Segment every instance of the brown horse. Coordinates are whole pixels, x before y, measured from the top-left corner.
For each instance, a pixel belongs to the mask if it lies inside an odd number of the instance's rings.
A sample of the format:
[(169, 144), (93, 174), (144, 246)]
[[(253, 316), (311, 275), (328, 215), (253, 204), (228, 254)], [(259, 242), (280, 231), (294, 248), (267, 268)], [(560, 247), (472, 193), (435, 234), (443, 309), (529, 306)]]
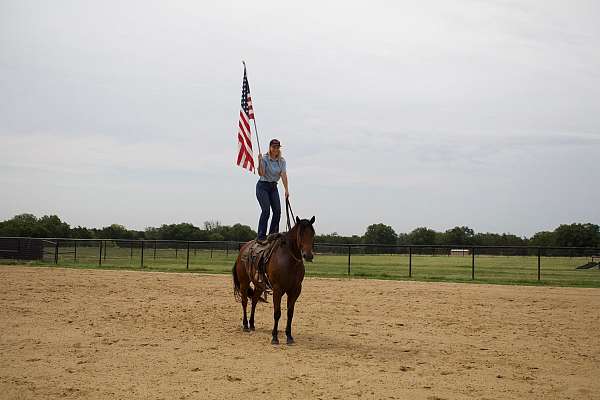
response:
[[(295, 303), (300, 294), (305, 271), (303, 259), (312, 263), (313, 255), (313, 245), (315, 233), (313, 226), (315, 219), (314, 215), (310, 220), (296, 218), (296, 223), (293, 228), (286, 233), (285, 239), (272, 254), (267, 265), (266, 270), (268, 277), (273, 289), (274, 325), (272, 332), (272, 344), (279, 344), (278, 335), (278, 324), (281, 314), (281, 300), (283, 295), (287, 294), (287, 321), (286, 330), (287, 344), (291, 344), (295, 341), (292, 336), (291, 329)], [(234, 286), (234, 293), (240, 295), (243, 312), (243, 331), (255, 330), (254, 321), (255, 309), (263, 291), (258, 284), (253, 290), (250, 286), (251, 279), (248, 275), (241, 254), (247, 250), (252, 241), (243, 246), (232, 270)], [(251, 312), (248, 326), (247, 311), (248, 296), (251, 298)]]

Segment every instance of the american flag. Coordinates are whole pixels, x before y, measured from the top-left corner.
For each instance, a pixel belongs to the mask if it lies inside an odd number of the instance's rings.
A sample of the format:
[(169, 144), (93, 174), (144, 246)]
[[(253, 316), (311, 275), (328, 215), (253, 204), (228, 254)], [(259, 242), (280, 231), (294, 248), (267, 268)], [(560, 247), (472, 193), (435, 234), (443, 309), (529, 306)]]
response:
[(244, 72), (241, 101), (241, 107), (239, 115), (238, 142), (238, 148), (237, 165), (254, 172), (255, 168), (254, 163), (251, 137), (250, 120), (254, 118), (254, 114), (250, 92), (246, 71), (246, 67), (244, 65)]

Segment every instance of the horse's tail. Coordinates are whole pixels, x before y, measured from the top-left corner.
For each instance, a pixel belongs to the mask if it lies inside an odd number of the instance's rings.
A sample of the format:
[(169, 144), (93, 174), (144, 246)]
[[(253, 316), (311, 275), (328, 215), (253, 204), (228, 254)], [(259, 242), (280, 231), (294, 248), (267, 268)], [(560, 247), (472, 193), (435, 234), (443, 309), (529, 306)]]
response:
[[(237, 274), (237, 261), (233, 264), (232, 272), (234, 288), (234, 297), (237, 302), (241, 302), (241, 289), (238, 275)], [(248, 297), (252, 298), (254, 295), (254, 290), (252, 287), (248, 287), (246, 293)], [(258, 301), (266, 302), (266, 300), (261, 297)]]
[(240, 285), (240, 284), (236, 269), (237, 265), (237, 259), (233, 266), (232, 272), (234, 288), (234, 297), (236, 301), (241, 302)]

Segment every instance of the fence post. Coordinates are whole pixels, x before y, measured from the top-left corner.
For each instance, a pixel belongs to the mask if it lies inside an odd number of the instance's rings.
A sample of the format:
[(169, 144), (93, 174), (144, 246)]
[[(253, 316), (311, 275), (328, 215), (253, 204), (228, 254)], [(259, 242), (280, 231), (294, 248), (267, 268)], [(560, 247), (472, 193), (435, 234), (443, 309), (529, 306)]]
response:
[(191, 242), (187, 241), (187, 248), (186, 265), (186, 269), (189, 269), (189, 257), (190, 247), (190, 243)]
[(141, 256), (140, 267), (143, 268), (144, 268), (144, 241), (142, 238), (141, 243)]
[(104, 260), (106, 260), (106, 256), (107, 248), (106, 242), (105, 240), (103, 245), (104, 249)]
[(78, 241), (74, 240), (74, 262), (77, 262), (77, 242)]
[(226, 257), (228, 257), (229, 251), (229, 242), (226, 242)]
[(412, 248), (413, 247), (409, 246), (409, 277), (412, 277)]
[(156, 259), (156, 254), (157, 246), (157, 242), (158, 241), (154, 240), (153, 258), (155, 261)]
[(98, 265), (101, 266), (102, 264), (102, 251), (103, 241), (99, 241), (99, 258)]
[(540, 281), (541, 279), (541, 248), (538, 248), (538, 252), (537, 257), (538, 258), (537, 263), (537, 280)]
[(178, 244), (179, 243), (175, 242), (175, 256), (177, 260), (178, 257)]
[(133, 253), (133, 243), (134, 243), (132, 239), (130, 242), (130, 262), (132, 261)]
[(211, 241), (210, 248), (210, 257), (212, 260), (213, 256), (213, 245)]
[(473, 281), (475, 278), (475, 247), (473, 247), (472, 250), (472, 260), (471, 277)]
[(56, 239), (55, 248), (55, 256), (54, 254), (55, 262), (55, 266), (58, 262), (58, 258), (59, 246), (59, 239)]
[(348, 246), (348, 266), (347, 273), (349, 277), (351, 273), (351, 246)]

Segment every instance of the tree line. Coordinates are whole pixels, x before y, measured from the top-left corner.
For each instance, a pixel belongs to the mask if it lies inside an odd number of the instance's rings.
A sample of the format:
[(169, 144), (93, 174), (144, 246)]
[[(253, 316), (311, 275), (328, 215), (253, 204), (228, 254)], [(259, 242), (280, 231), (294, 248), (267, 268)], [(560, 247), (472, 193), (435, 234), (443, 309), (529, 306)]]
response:
[[(529, 238), (507, 233), (477, 233), (472, 229), (466, 226), (457, 226), (443, 232), (439, 232), (426, 227), (419, 227), (408, 233), (397, 234), (392, 227), (384, 224), (374, 224), (369, 226), (361, 239), (362, 243), (389, 244), (433, 245), (488, 246), (524, 246), (591, 247), (600, 247), (600, 226), (590, 223), (574, 223), (570, 224), (562, 224), (552, 231), (539, 231)], [(359, 240), (355, 237), (338, 238), (332, 235), (328, 237), (329, 241), (338, 240)]]
[[(419, 227), (408, 233), (398, 233), (389, 225), (380, 223), (369, 225), (363, 235), (342, 236), (336, 233), (316, 235), (315, 243), (349, 244), (418, 245), (504, 246), (523, 246), (600, 247), (600, 228), (597, 224), (587, 223), (562, 224), (552, 231), (540, 231), (529, 238), (507, 233), (478, 233), (466, 226), (458, 226), (441, 232), (425, 227)], [(53, 237), (67, 238), (98, 239), (192, 240), (201, 241), (248, 241), (256, 238), (257, 234), (251, 227), (237, 223), (231, 226), (223, 225), (218, 221), (206, 221), (201, 228), (190, 223), (164, 224), (159, 227), (147, 227), (143, 231), (131, 230), (120, 224), (112, 224), (102, 228), (72, 227), (55, 215), (46, 215), (39, 218), (31, 214), (19, 214), (10, 219), (0, 222), (0, 236)]]
[(202, 229), (190, 223), (164, 224), (159, 227), (148, 227), (143, 230), (131, 230), (120, 224), (113, 224), (100, 228), (89, 228), (80, 226), (72, 227), (55, 215), (46, 215), (39, 218), (31, 214), (19, 214), (8, 220), (0, 222), (0, 236), (13, 236), (59, 238), (93, 239), (170, 240), (217, 241), (248, 241), (256, 238), (257, 233), (247, 225), (237, 224), (230, 226), (223, 225), (218, 221), (205, 221)]

